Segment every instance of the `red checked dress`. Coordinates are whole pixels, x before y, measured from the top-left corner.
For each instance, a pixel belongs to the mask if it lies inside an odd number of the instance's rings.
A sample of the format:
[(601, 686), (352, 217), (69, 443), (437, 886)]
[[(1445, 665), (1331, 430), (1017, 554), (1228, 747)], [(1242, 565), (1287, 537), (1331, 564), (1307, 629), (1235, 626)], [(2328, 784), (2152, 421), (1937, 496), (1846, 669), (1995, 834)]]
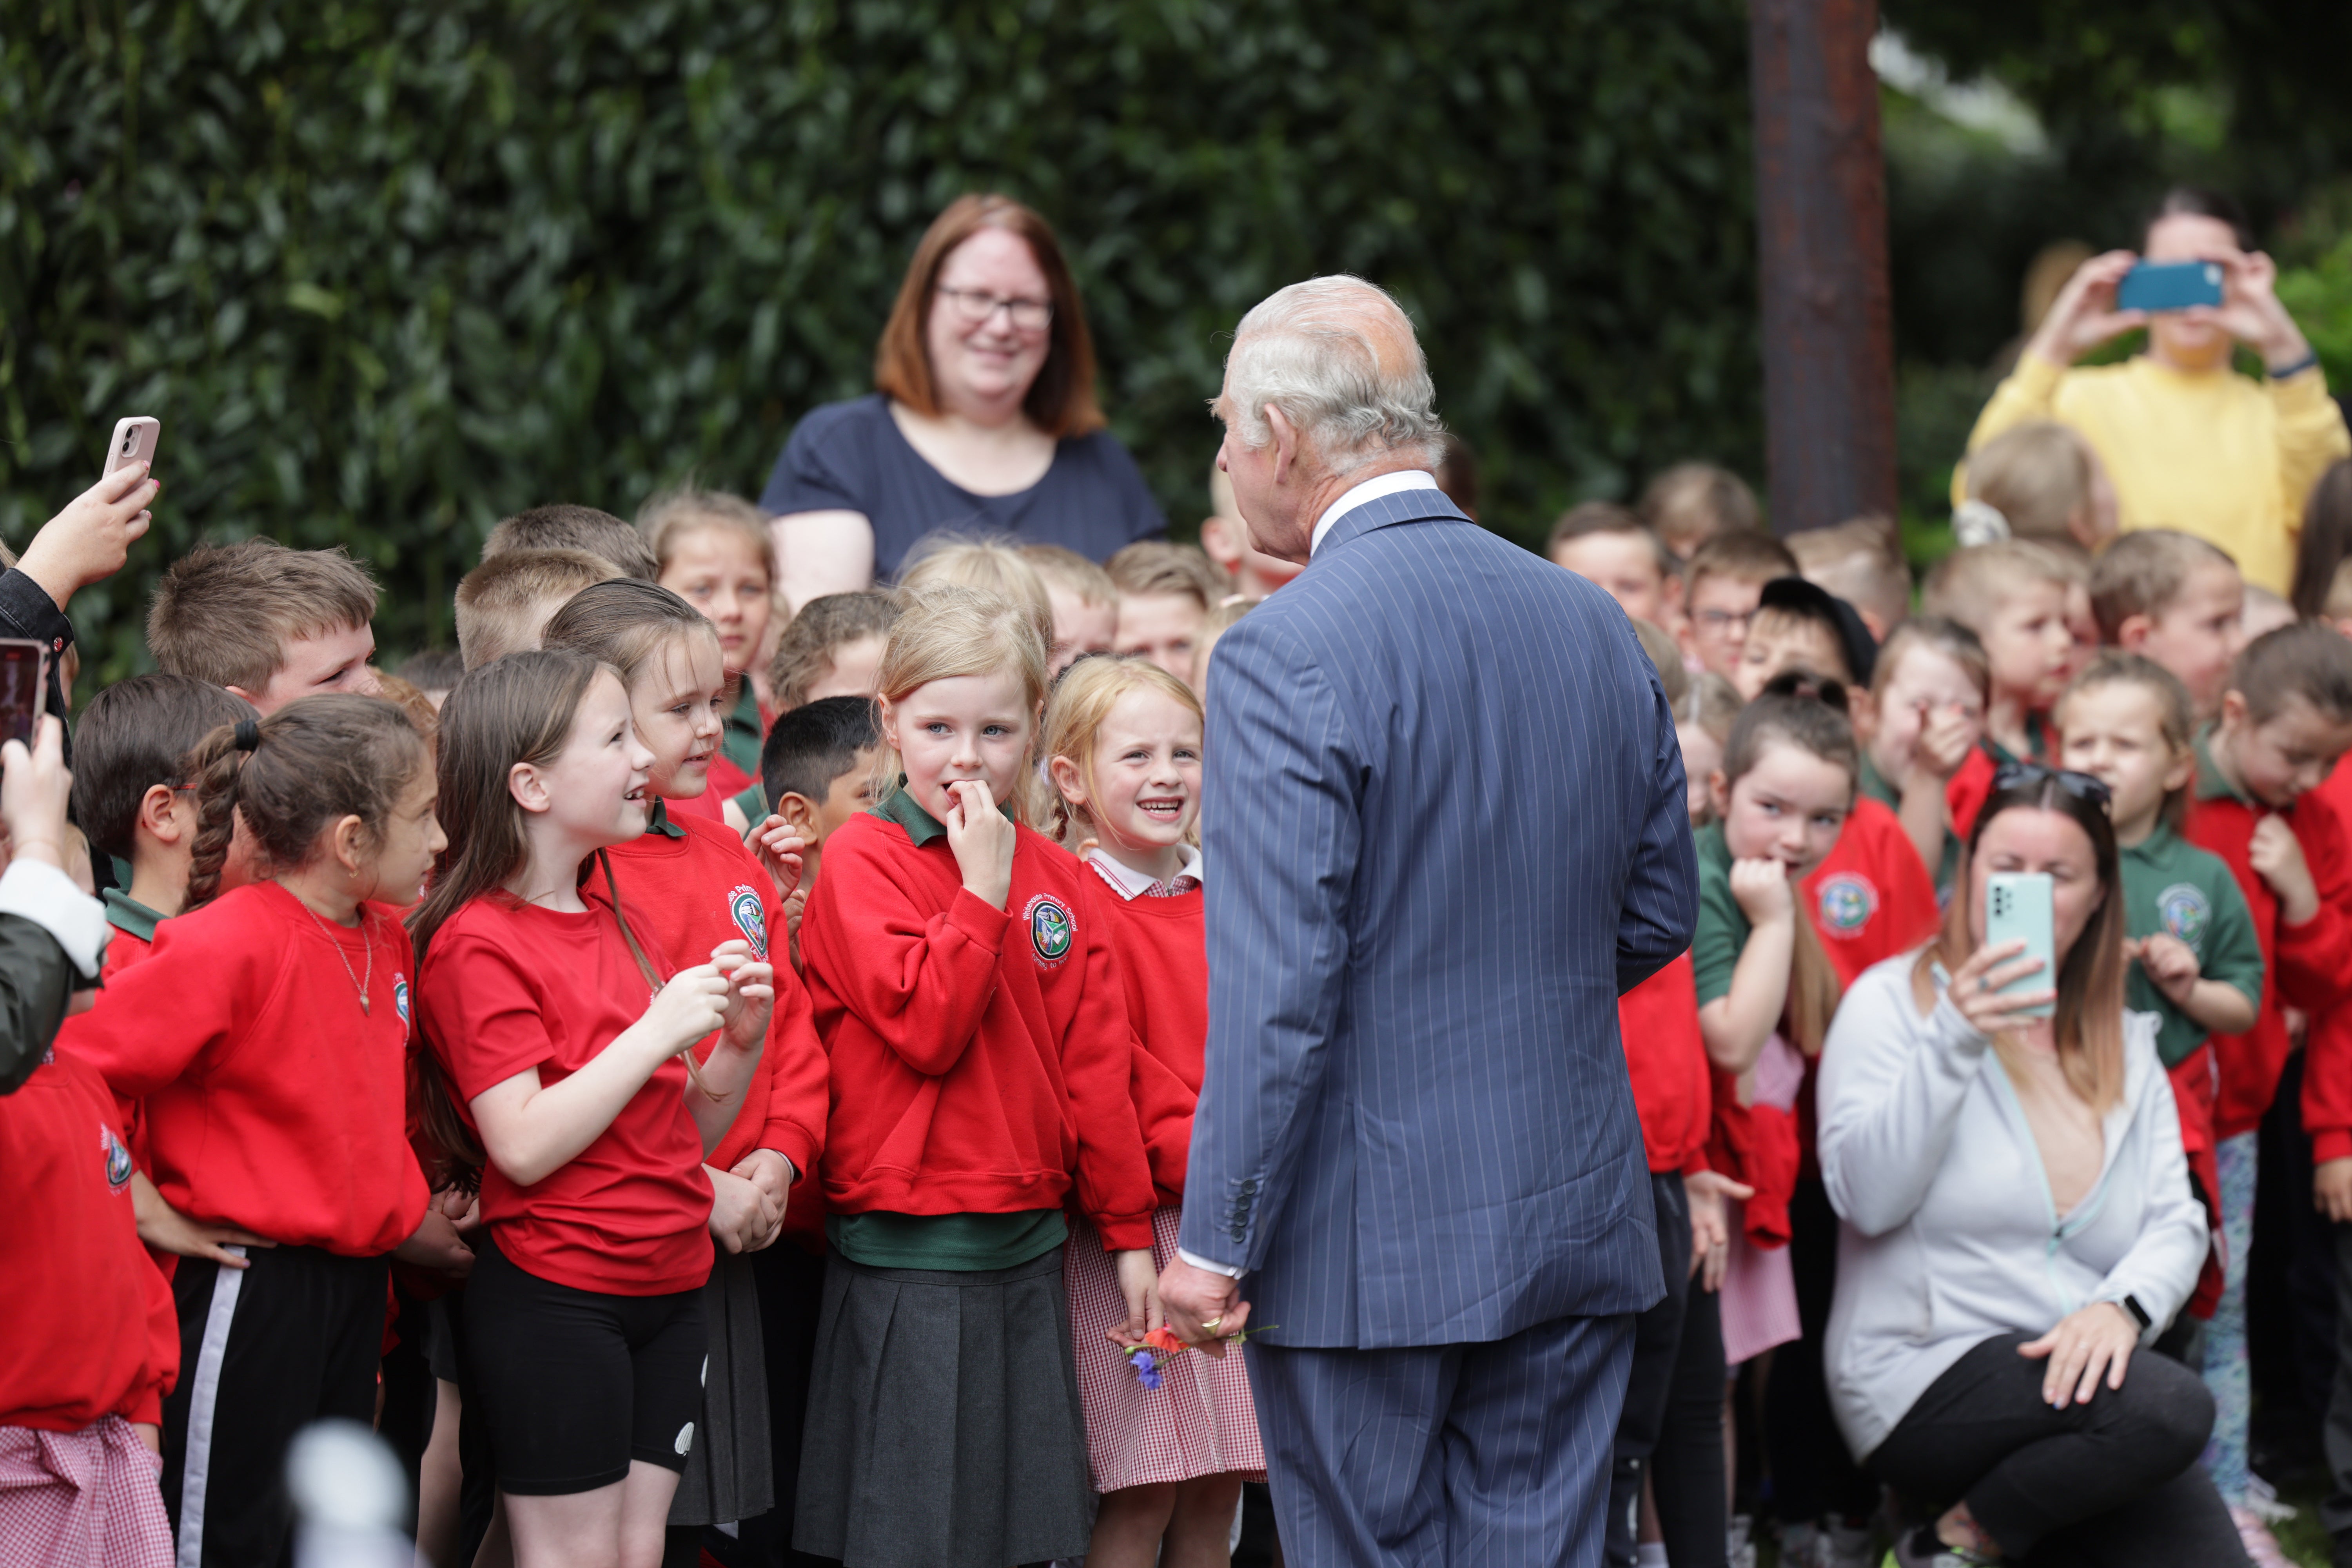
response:
[[(1091, 1225), (1078, 1225), (1066, 1252), (1066, 1282), (1094, 1484), (1100, 1493), (1231, 1472), (1262, 1481), (1265, 1467), (1242, 1354), (1236, 1347), (1220, 1360), (1192, 1351), (1163, 1363), (1161, 1388), (1146, 1392), (1125, 1355), (1106, 1335), (1128, 1318), (1113, 1264)], [(1086, 887), (1089, 908), (1107, 929), (1134, 1032), (1132, 1092), (1160, 1204), (1153, 1216), (1154, 1268), (1161, 1270), (1175, 1259), (1185, 1163), (1202, 1074), (1205, 1038), (1207, 983), (1198, 862), (1171, 883), (1152, 883), (1096, 853), (1088, 858), (1102, 885)]]

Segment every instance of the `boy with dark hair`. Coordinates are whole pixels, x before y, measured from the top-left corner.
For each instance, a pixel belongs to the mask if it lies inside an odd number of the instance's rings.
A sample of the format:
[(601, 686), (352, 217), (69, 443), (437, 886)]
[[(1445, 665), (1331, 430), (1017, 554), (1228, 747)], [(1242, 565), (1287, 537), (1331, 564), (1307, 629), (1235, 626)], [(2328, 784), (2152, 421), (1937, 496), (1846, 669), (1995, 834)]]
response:
[(658, 559), (649, 542), (634, 525), (601, 510), (570, 503), (556, 503), (529, 509), (501, 521), (487, 536), (481, 552), (482, 562), (516, 550), (575, 549), (607, 560), (622, 575), (656, 582), (661, 573)]
[(1709, 672), (1732, 679), (1764, 584), (1776, 578), (1799, 574), (1800, 565), (1794, 554), (1778, 539), (1767, 533), (1741, 531), (1719, 534), (1696, 551), (1684, 573), (1684, 644), (1686, 654)]
[(155, 589), (147, 624), (148, 647), (161, 668), (222, 687), (247, 701), (265, 718), (297, 698), (332, 691), (374, 695), (373, 618), (378, 593), (367, 573), (341, 548), (298, 552), (263, 537), (226, 545), (200, 545), (171, 565)]
[(2246, 587), (2231, 557), (2208, 542), (2174, 530), (2153, 529), (2126, 533), (2114, 541), (2093, 563), (2087, 589), (2103, 643), (2151, 658), (2183, 682), (2200, 720), (2212, 719), (2240, 647)]
[(110, 856), (131, 868), (128, 889), (110, 888), (102, 894), (113, 934), (106, 952), (102, 977), (109, 977), (150, 951), (158, 921), (178, 914), (184, 906), (199, 816), (188, 767), (191, 753), (212, 730), (257, 716), (253, 706), (215, 685), (182, 675), (154, 671), (128, 679), (97, 693), (80, 715), (72, 789), (73, 812), (95, 855)]
[(872, 804), (871, 773), (880, 736), (870, 698), (827, 697), (780, 714), (764, 742), (761, 759), (761, 785), (774, 815), (782, 816), (803, 842), (802, 883), (786, 908), (796, 933), (799, 909), (816, 879), (824, 840), (856, 812)]

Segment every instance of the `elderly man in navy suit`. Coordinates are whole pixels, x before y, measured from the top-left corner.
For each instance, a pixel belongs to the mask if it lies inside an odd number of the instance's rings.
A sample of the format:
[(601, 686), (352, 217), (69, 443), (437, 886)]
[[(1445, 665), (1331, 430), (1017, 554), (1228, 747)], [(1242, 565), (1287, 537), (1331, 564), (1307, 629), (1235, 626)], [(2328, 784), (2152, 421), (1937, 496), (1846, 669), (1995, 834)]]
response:
[(1601, 590), (1478, 528), (1448, 501), (1432, 477), (1443, 428), (1412, 323), (1382, 289), (1343, 276), (1289, 286), (1240, 322), (1215, 409), (1226, 430), (1219, 458), (1255, 544), (1306, 569), (1222, 637), (1209, 672), (1206, 823), (1210, 1026), (1178, 1256), (1160, 1285), (1171, 1328), (1196, 1342), (1261, 1323), (1246, 1350), (1286, 1559), (1297, 1568), (1404, 1564), (1598, 1564), (1634, 1315), (1663, 1294), (1645, 1160), (1618, 1034), (1616, 998), (1688, 946), (1696, 915), (1696, 871), (1675, 729), (1655, 673), (1622, 612)]

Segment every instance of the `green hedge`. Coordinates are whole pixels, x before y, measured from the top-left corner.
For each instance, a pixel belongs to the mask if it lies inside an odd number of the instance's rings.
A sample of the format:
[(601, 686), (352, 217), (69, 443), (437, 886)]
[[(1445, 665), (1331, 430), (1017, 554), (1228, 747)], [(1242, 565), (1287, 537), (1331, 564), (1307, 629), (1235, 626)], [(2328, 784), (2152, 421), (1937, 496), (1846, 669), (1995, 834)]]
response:
[(388, 651), (447, 639), (448, 594), (499, 515), (555, 499), (630, 512), (651, 488), (688, 473), (754, 495), (793, 420), (814, 404), (866, 388), (873, 342), (915, 237), (943, 201), (971, 188), (1003, 187), (1040, 205), (1068, 240), (1103, 350), (1106, 405), (1181, 528), (1200, 516), (1215, 433), (1202, 412), (1237, 313), (1275, 286), (1319, 270), (1352, 269), (1394, 287), (1421, 320), (1445, 412), (1486, 458), (1490, 522), (1525, 539), (1576, 495), (1627, 493), (1651, 468), (1697, 452), (1754, 468), (1759, 437), (1744, 9), (1733, 1), (1142, 0), (747, 4), (451, 0), (413, 6), (233, 0), (0, 5), (0, 533), (15, 543), (95, 474), (114, 417), (142, 412), (164, 420), (159, 532), (125, 575), (75, 606), (101, 678), (143, 662), (137, 624), (157, 566), (202, 534), (349, 544), (392, 588), (378, 630)]

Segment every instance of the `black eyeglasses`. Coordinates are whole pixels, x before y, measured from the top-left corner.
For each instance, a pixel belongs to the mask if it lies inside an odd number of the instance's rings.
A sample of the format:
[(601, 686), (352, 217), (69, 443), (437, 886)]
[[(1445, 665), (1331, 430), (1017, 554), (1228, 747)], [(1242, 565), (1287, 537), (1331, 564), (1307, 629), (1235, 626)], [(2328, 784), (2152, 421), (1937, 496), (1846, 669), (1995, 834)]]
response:
[(1050, 325), (1054, 309), (1052, 301), (1015, 297), (1001, 297), (985, 290), (959, 289), (939, 286), (936, 292), (950, 299), (961, 321), (974, 325), (985, 321), (1002, 308), (1013, 326), (1019, 331), (1035, 332)]
[(2091, 774), (2072, 770), (2053, 769), (2041, 763), (2013, 762), (2002, 764), (1995, 773), (1992, 787), (1996, 792), (2032, 787), (2046, 783), (2053, 784), (2070, 795), (2105, 808), (2111, 804), (2112, 793), (2107, 784)]

